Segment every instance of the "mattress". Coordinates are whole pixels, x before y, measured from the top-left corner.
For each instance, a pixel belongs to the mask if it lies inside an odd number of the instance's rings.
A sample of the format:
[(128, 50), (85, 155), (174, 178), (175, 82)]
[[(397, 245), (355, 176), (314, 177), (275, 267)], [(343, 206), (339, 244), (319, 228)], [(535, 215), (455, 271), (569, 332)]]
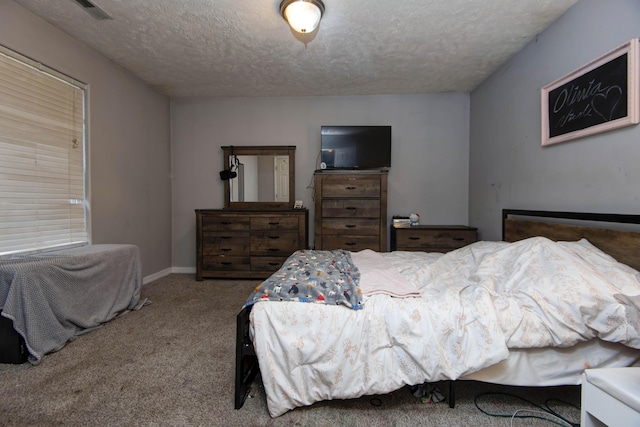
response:
[(491, 366), (465, 376), (460, 380), (473, 380), (505, 385), (520, 386), (546, 386), (581, 385), (581, 375), (585, 369), (640, 366), (640, 350), (634, 349), (621, 344), (594, 339), (589, 341), (579, 343), (569, 348), (558, 348), (550, 347), (535, 349), (515, 349), (511, 350), (508, 358)]

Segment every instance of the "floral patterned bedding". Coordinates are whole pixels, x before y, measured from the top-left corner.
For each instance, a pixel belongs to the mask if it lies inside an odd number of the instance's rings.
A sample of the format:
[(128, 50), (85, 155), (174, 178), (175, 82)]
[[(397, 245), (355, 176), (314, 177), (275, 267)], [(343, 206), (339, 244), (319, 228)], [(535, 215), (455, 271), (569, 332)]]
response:
[(279, 270), (259, 285), (247, 300), (245, 307), (261, 301), (288, 301), (321, 303), (335, 305), (341, 305), (354, 309), (362, 309), (362, 293), (359, 286), (360, 273), (357, 266), (352, 261), (350, 252), (343, 250), (322, 251), (318, 250), (299, 250), (290, 256)]
[[(390, 252), (382, 255), (421, 292), (418, 298), (395, 298), (388, 295), (374, 295), (368, 298), (360, 311), (327, 304), (285, 304), (268, 301), (255, 305), (251, 312), (251, 328), (270, 414), (275, 417), (291, 409), (323, 400), (352, 398), (364, 395), (388, 393), (404, 386), (464, 377), (506, 359), (512, 350), (557, 347), (567, 348), (594, 338), (640, 350), (640, 326), (637, 322), (638, 309), (622, 300), (640, 295), (640, 273), (616, 261), (586, 241), (556, 243), (544, 238), (538, 237), (514, 243), (496, 242), (479, 242), (441, 256), (416, 252)], [(555, 369), (550, 365), (542, 369)]]

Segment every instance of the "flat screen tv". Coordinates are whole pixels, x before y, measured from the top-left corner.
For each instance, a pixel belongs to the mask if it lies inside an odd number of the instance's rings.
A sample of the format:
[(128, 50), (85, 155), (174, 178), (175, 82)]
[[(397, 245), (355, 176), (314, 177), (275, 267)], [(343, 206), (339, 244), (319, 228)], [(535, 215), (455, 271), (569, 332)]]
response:
[(327, 169), (349, 169), (353, 170), (364, 169), (388, 169), (391, 165), (391, 126), (321, 126), (321, 167)]

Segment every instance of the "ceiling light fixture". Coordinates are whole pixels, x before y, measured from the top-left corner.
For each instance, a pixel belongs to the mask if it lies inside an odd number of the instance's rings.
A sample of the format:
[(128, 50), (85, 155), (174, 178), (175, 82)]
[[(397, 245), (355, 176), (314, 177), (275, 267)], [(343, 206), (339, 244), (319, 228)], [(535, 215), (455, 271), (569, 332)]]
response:
[(321, 0), (283, 0), (280, 5), (280, 13), (288, 22), (292, 29), (299, 33), (304, 34), (313, 32), (317, 27), (324, 12), (325, 6)]

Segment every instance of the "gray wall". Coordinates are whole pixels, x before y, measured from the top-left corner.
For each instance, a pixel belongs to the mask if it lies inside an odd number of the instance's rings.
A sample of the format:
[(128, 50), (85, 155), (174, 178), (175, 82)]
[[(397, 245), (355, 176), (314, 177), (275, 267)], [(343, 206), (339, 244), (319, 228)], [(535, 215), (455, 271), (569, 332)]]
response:
[(223, 184), (218, 174), (223, 165), (221, 145), (296, 145), (296, 198), (301, 199), (310, 210), (310, 238), (313, 242), (314, 203), (312, 197), (313, 171), (319, 167), (320, 125), (392, 125), (392, 165), (389, 177), (388, 216), (418, 212), (424, 224), (466, 224), (468, 217), (468, 152), (469, 94), (428, 94), (424, 95), (397, 95), (318, 97), (262, 98), (172, 99), (173, 225), (173, 261), (175, 267), (188, 269), (195, 267), (195, 209), (223, 208)]
[(581, 0), (471, 94), (470, 149), (470, 174), (469, 223), (478, 227), (484, 240), (501, 239), (501, 209), (509, 208), (637, 214), (640, 210), (640, 126), (629, 127), (543, 148), (541, 144), (541, 120), (540, 91), (542, 87), (582, 66), (640, 34), (640, 2), (636, 0)]
[(0, 0), (0, 43), (89, 85), (89, 130), (91, 221), (93, 243), (126, 243), (138, 245), (141, 249), (144, 277), (171, 268), (171, 211), (169, 107), (169, 98), (161, 95), (120, 67), (9, 0)]
[(582, 0), (471, 94), (447, 94), (277, 98), (173, 99), (169, 108), (169, 100), (105, 58), (8, 0), (0, 0), (0, 42), (90, 85), (90, 145), (93, 243), (133, 243), (141, 247), (145, 276), (173, 267), (192, 269), (195, 264), (195, 208), (222, 208), (222, 183), (217, 175), (222, 166), (220, 145), (297, 145), (296, 194), (311, 211), (310, 234), (313, 241), (312, 175), (318, 161), (319, 129), (322, 124), (388, 124), (393, 126), (393, 159), (389, 182), (389, 215), (420, 212), (422, 224), (466, 224), (479, 226), (482, 239), (500, 239), (500, 209), (519, 208), (635, 213), (640, 212), (640, 143), (640, 127), (635, 126), (545, 148), (540, 147), (540, 88), (640, 34), (640, 3), (636, 0), (599, 1)]

